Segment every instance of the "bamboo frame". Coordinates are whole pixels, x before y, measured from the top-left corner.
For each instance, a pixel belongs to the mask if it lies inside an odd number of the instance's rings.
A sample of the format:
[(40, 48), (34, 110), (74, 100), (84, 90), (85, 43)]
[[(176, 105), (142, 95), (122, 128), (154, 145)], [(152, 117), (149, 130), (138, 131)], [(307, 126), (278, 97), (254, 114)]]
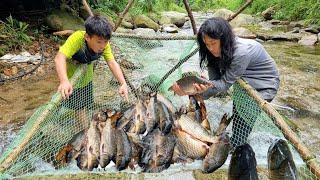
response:
[(183, 2), (187, 11), (189, 17), (191, 22), (192, 28), (195, 36), (197, 33), (197, 31), (194, 18), (192, 13), (191, 9), (187, 0), (183, 0)]
[(245, 4), (238, 9), (238, 11), (229, 17), (228, 16), (227, 21), (231, 22), (230, 21), (232, 20), (246, 8), (251, 4), (253, 0), (247, 0)]
[[(56, 93), (53, 97), (51, 101), (48, 103), (46, 108), (42, 113), (42, 114), (38, 116), (38, 119), (36, 119), (34, 124), (32, 127), (24, 137), (22, 141), (1, 163), (0, 161), (0, 173), (2, 173), (9, 168), (14, 161), (16, 159), (23, 149), (30, 141), (39, 128), (42, 122), (44, 122), (46, 118), (50, 113), (53, 108), (58, 104), (59, 104), (62, 99), (62, 97), (60, 93)], [(73, 85), (79, 80), (81, 76), (87, 69), (87, 65), (84, 65), (79, 67), (70, 80), (70, 83)]]
[(113, 30), (115, 32), (120, 25), (124, 17), (127, 13), (131, 7), (134, 2), (134, 0), (129, 0), (127, 5), (123, 11), (124, 12), (120, 13), (119, 18), (117, 21)]
[(314, 160), (316, 160), (316, 156), (302, 143), (296, 135), (290, 128), (283, 119), (281, 115), (266, 101), (262, 99), (256, 90), (251, 87), (248, 83), (241, 79), (240, 79), (236, 82), (238, 82), (240, 86), (246, 90), (246, 91), (258, 104), (272, 119), (275, 125), (281, 130), (283, 134), (295, 148), (301, 156), (311, 171), (316, 177), (320, 179), (320, 169), (319, 164)]
[(87, 0), (82, 0), (82, 2), (86, 11), (88, 12), (90, 16), (93, 16), (94, 15), (93, 12), (92, 12), (90, 7), (86, 1)]

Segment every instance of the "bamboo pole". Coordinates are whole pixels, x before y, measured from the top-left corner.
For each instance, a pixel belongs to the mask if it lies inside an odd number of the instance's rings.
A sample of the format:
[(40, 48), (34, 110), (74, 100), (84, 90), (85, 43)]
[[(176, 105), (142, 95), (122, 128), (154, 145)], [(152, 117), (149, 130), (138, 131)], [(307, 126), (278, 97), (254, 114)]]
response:
[(290, 128), (283, 119), (281, 115), (268, 103), (260, 97), (260, 96), (255, 89), (254, 89), (247, 83), (243, 80), (241, 79), (237, 81), (241, 87), (245, 89), (247, 92), (258, 104), (267, 114), (269, 114), (276, 126), (281, 130), (283, 134), (296, 149), (299, 153), (313, 174), (317, 176), (320, 180), (320, 168), (316, 161), (316, 156), (310, 152), (306, 146), (302, 143), (296, 135)]
[(192, 13), (191, 9), (187, 0), (183, 0), (183, 2), (187, 11), (189, 17), (191, 22), (192, 28), (195, 36), (197, 33), (197, 31), (194, 18)]
[(120, 13), (119, 18), (117, 21), (113, 30), (115, 32), (120, 25), (124, 17), (125, 16), (132, 5), (134, 1), (135, 0), (129, 0), (127, 5), (123, 11), (124, 12)]
[(90, 16), (93, 16), (94, 15), (93, 12), (92, 12), (90, 7), (86, 1), (87, 0), (82, 0), (82, 2), (86, 11), (88, 12)]
[[(18, 156), (27, 144), (29, 143), (33, 136), (37, 131), (40, 127), (42, 123), (46, 120), (46, 118), (50, 113), (62, 99), (62, 97), (60, 93), (56, 93), (52, 98), (52, 99), (47, 105), (45, 110), (38, 117), (35, 121), (32, 127), (24, 137), (24, 138), (20, 144), (14, 149), (12, 151), (1, 163), (0, 161), (0, 173), (4, 173), (4, 171), (8, 169), (17, 158)], [(71, 79), (70, 78), (70, 83), (74, 86), (77, 81), (86, 70), (87, 69), (87, 65), (83, 65), (78, 68)]]
[(249, 6), (252, 2), (254, 0), (247, 0), (247, 2), (241, 7), (240, 7), (238, 11), (229, 17), (228, 16), (227, 21), (231, 22), (230, 21), (232, 20), (246, 8), (248, 7), (246, 6)]

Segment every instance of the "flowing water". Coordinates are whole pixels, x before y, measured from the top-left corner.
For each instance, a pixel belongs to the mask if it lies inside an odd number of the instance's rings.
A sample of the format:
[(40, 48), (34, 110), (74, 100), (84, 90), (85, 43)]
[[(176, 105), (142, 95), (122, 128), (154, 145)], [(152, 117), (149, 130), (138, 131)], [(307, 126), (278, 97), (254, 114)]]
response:
[[(276, 61), (281, 74), (281, 82), (280, 89), (273, 103), (280, 106), (279, 111), (287, 116), (295, 123), (298, 128), (298, 133), (304, 143), (320, 158), (320, 84), (320, 48), (318, 47), (301, 47), (295, 43), (281, 42), (266, 42), (262, 44)], [(41, 78), (32, 78), (26, 81), (20, 80), (16, 82), (0, 85), (0, 156), (8, 145), (14, 138), (17, 132), (28, 118), (35, 110), (39, 106), (49, 100), (56, 90), (58, 82), (54, 71), (52, 70), (45, 76)], [(155, 61), (142, 62), (145, 67), (150, 66), (148, 71), (138, 72), (146, 76), (152, 74), (158, 70), (169, 69), (175, 64), (170, 61), (171, 56), (167, 56), (175, 46), (182, 46), (187, 49), (191, 45), (177, 42), (179, 44), (164, 43), (162, 47), (156, 47), (143, 55)], [(257, 124), (248, 140), (255, 150), (257, 161), (259, 166), (265, 167), (267, 163), (266, 158), (268, 147), (271, 141), (277, 137), (273, 134), (260, 131)], [(204, 177), (197, 171), (192, 170), (201, 168), (201, 164), (200, 160), (188, 165), (175, 164), (159, 175), (144, 175), (144, 178), (167, 178), (179, 177), (189, 179), (198, 178), (196, 179), (208, 178), (208, 176)], [(231, 114), (232, 104), (229, 98), (217, 98), (206, 102), (211, 126), (215, 129), (224, 113)], [(199, 72), (197, 54), (186, 63), (178, 70), (182, 72), (193, 70)], [(175, 98), (174, 104), (178, 107), (187, 102), (186, 97), (176, 97), (171, 94), (170, 99)], [(199, 15), (194, 15), (198, 18), (197, 25), (199, 25), (207, 15)], [(295, 162), (302, 165), (302, 161), (297, 153), (294, 153)], [(187, 27), (180, 33), (191, 34), (191, 29)], [(75, 166), (70, 167), (75, 173), (79, 173), (79, 170)], [(222, 169), (227, 169), (230, 157), (229, 158)], [(166, 63), (160, 61), (162, 59), (169, 59)], [(138, 74), (131, 74), (132, 78)], [(222, 170), (222, 174), (225, 174), (225, 170)], [(229, 126), (228, 131), (232, 131)], [(42, 163), (39, 167), (44, 167)], [(49, 164), (47, 169), (51, 169)], [(110, 168), (110, 172), (115, 171)], [(137, 177), (142, 175), (133, 175)], [(153, 59), (161, 59), (158, 61)], [(138, 80), (135, 84), (137, 86)], [(179, 58), (178, 56), (173, 58)]]

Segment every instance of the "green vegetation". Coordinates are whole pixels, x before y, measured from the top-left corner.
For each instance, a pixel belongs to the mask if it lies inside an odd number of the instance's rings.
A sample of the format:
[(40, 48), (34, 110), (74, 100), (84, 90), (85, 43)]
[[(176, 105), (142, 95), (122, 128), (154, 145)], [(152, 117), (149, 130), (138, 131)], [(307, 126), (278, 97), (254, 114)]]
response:
[[(307, 23), (314, 24), (320, 24), (320, 0), (310, 0), (306, 1), (296, 0), (254, 0), (250, 6), (244, 12), (251, 14), (256, 14), (260, 13), (270, 7), (274, 7), (275, 11), (274, 18), (282, 20), (306, 20)], [(146, 14), (150, 12), (170, 11), (174, 11), (185, 12), (183, 0), (137, 0), (129, 12), (131, 14)], [(235, 11), (247, 1), (245, 0), (214, 0), (216, 1), (208, 0), (189, 0), (189, 4), (194, 11), (207, 11), (216, 9), (221, 8), (226, 8)], [(115, 18), (117, 13), (121, 12), (125, 7), (127, 3), (127, 0), (101, 0), (97, 8), (101, 11), (105, 12), (111, 16), (111, 17)]]
[(12, 18), (12, 16), (8, 16), (10, 17), (6, 18), (6, 22), (4, 22), (0, 21), (0, 32), (1, 30), (0, 39), (0, 44), (1, 42), (0, 49), (0, 55), (3, 55), (8, 49), (12, 49), (17, 50), (15, 49), (20, 49), (31, 42), (31, 38), (26, 33), (29, 25), (23, 22), (18, 21)]

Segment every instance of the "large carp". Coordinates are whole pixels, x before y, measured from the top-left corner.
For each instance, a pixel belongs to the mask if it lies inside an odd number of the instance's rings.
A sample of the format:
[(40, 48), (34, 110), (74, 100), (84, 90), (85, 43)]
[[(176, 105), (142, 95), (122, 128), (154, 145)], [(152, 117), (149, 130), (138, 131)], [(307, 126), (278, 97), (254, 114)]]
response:
[(203, 172), (207, 173), (211, 173), (220, 167), (224, 164), (228, 156), (229, 151), (230, 147), (229, 137), (228, 137), (227, 133), (224, 133), (220, 135), (218, 139), (218, 142), (214, 143), (210, 146), (208, 154), (205, 157), (203, 161)]
[(120, 114), (121, 113), (117, 112), (110, 117), (109, 116), (105, 122), (100, 122), (101, 141), (100, 146), (100, 161), (99, 159), (100, 165), (103, 169), (104, 168), (108, 165), (110, 161), (114, 159), (116, 154), (116, 149), (115, 130), (115, 123), (120, 116)]
[(131, 144), (126, 133), (121, 129), (116, 129), (116, 134), (115, 132), (116, 138), (116, 167), (119, 171), (125, 169), (130, 161), (132, 154)]
[(81, 152), (81, 150), (84, 146), (86, 135), (86, 130), (82, 130), (73, 136), (73, 138), (69, 141), (67, 145), (66, 145), (59, 151), (55, 157), (55, 161), (54, 162), (56, 166), (59, 163), (63, 165), (64, 165), (71, 162), (71, 160), (77, 159)]
[(173, 162), (188, 162), (191, 158), (191, 160), (198, 159), (203, 159), (206, 155), (208, 153), (209, 147), (207, 144), (199, 140), (192, 137), (192, 136), (185, 132), (176, 128), (173, 131), (177, 139), (176, 145), (173, 157)]
[(204, 101), (202, 97), (198, 95), (190, 95), (189, 98), (189, 103), (187, 111), (187, 114), (191, 117), (197, 121), (205, 128), (209, 131), (211, 130), (209, 120), (208, 122), (207, 113), (206, 107)]
[(149, 97), (149, 98), (144, 101), (146, 108), (145, 122), (146, 128), (147, 133), (151, 132), (156, 126), (159, 122), (159, 115), (157, 105), (157, 95), (156, 93), (152, 93)]
[[(190, 75), (192, 76), (187, 76), (182, 78), (175, 82), (179, 85), (179, 86), (181, 90), (182, 90), (188, 95), (193, 95), (198, 94), (198, 91), (195, 90), (194, 85), (195, 83), (200, 84), (211, 87), (213, 86), (212, 82), (204, 78), (199, 77), (194, 75)], [(172, 92), (172, 86), (167, 90), (171, 90)]]
[(228, 180), (258, 180), (258, 176), (256, 166), (257, 165), (256, 161), (255, 154), (252, 148), (249, 144), (245, 144), (240, 146), (236, 147), (235, 151), (233, 152), (229, 167), (228, 176)]
[(164, 96), (159, 93), (157, 93), (157, 101), (163, 103), (169, 110), (172, 114), (174, 114), (178, 111), (177, 110), (170, 100)]
[(297, 170), (289, 147), (286, 141), (282, 139), (276, 139), (271, 145), (268, 150), (268, 156), (267, 154), (268, 160), (268, 164), (269, 178), (272, 180), (286, 179), (295, 180), (298, 178), (297, 175)]
[(195, 138), (203, 142), (216, 143), (218, 142), (218, 138), (215, 136), (214, 136), (209, 132), (198, 122), (192, 119), (187, 115), (185, 114), (183, 114), (174, 122), (176, 127), (186, 132)]
[(173, 152), (175, 144), (175, 138), (171, 132), (166, 135), (163, 135), (161, 131), (157, 128), (149, 134), (143, 138), (143, 150), (141, 158), (139, 164), (143, 169), (144, 172), (149, 172), (153, 173), (160, 172), (165, 169), (166, 169), (170, 166), (173, 154)]
[(174, 123), (173, 121), (173, 117), (168, 108), (163, 103), (159, 102), (158, 104), (157, 102), (157, 109), (159, 116), (159, 128), (163, 134), (167, 134), (172, 131), (171, 130)]
[(94, 168), (98, 167), (99, 163), (100, 149), (100, 145), (101, 137), (100, 132), (98, 128), (98, 121), (94, 119), (92, 119), (90, 123), (89, 128), (87, 134), (87, 147), (86, 147), (88, 158), (88, 165), (87, 169), (91, 171)]

